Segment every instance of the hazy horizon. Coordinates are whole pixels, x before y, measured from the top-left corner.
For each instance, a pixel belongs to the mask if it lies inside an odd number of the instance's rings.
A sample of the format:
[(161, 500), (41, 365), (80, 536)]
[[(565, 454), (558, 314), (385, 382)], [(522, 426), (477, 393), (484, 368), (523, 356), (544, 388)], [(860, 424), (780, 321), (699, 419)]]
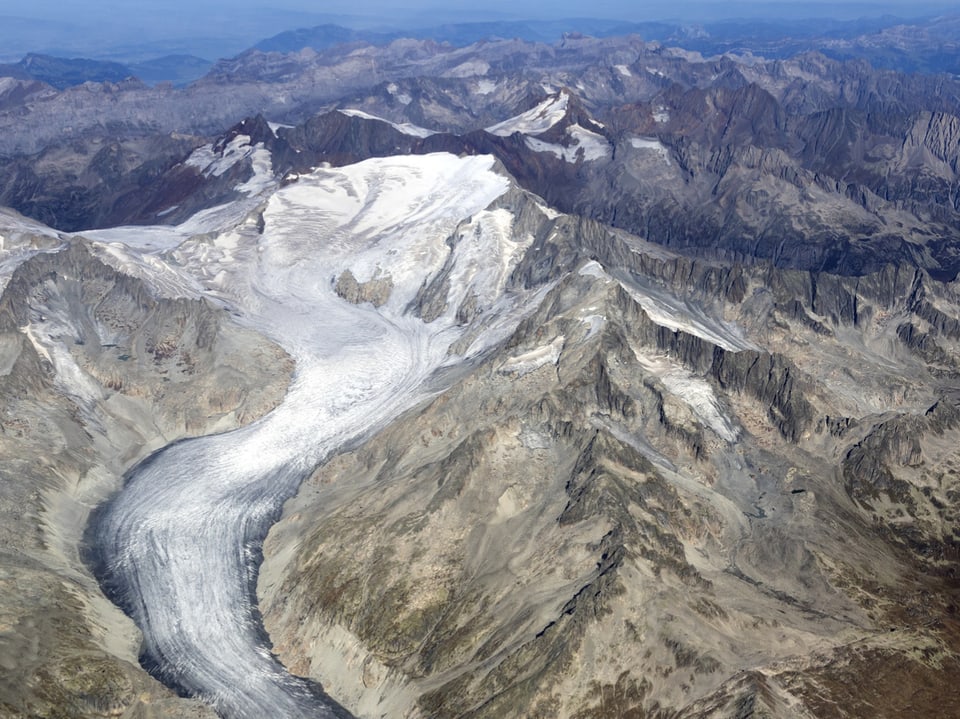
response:
[(209, 60), (232, 56), (260, 41), (284, 31), (330, 23), (361, 29), (397, 29), (432, 26), (444, 23), (592, 18), (637, 22), (663, 20), (696, 23), (738, 18), (771, 19), (827, 18), (841, 20), (893, 15), (907, 20), (957, 11), (956, 3), (939, 0), (922, 2), (840, 3), (818, 0), (803, 2), (779, 2), (775, 0), (697, 0), (693, 2), (655, 2), (639, 5), (621, 0), (596, 0), (588, 5), (570, 0), (549, 3), (531, 1), (488, 0), (481, 8), (438, 7), (434, 0), (412, 1), (401, 7), (383, 0), (369, 0), (360, 3), (337, 0), (320, 5), (302, 0), (278, 0), (268, 6), (259, 0), (177, 0), (161, 3), (151, 0), (89, 2), (36, 0), (27, 6), (0, 0), (0, 61), (16, 61), (28, 52), (100, 58), (135, 59), (176, 53), (194, 54)]

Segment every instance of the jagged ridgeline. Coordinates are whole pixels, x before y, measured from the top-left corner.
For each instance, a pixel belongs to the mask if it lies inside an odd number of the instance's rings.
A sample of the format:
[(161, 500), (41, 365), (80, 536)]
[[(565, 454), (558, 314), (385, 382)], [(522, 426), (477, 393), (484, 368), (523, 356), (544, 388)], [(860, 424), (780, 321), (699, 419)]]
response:
[[(356, 717), (605, 719), (610, 718), (959, 716), (958, 550), (960, 354), (960, 87), (954, 77), (903, 74), (810, 54), (782, 60), (706, 58), (629, 38), (568, 37), (556, 45), (500, 39), (462, 48), (411, 40), (292, 53), (246, 52), (184, 91), (129, 82), (54, 89), (21, 78), (0, 82), (0, 201), (54, 228), (5, 211), (0, 216), (0, 562), (0, 716), (165, 717), (213, 715), (207, 704), (171, 693), (136, 665), (145, 647), (155, 674), (216, 704), (225, 717), (310, 714), (322, 695), (286, 672), (309, 678)], [(118, 517), (131, 542), (110, 547), (141, 631), (105, 599), (81, 557), (87, 518), (136, 474), (138, 520)], [(262, 531), (281, 512), (261, 551)]]
[[(563, 217), (527, 224), (529, 197), (519, 192), (497, 201), (519, 218), (514, 228), (535, 238), (510, 279), (516, 287), (550, 287), (537, 306), (493, 355), (436, 399), (318, 470), (308, 487), (338, 486), (339, 502), (305, 488), (267, 542), (261, 598), (267, 628), (292, 670), (315, 676), (358, 715), (455, 717), (798, 716), (869, 716), (880, 694), (895, 713), (920, 706), (886, 681), (899, 672), (933, 712), (959, 669), (954, 631), (957, 473), (956, 344), (954, 290), (914, 268), (890, 266), (861, 278), (714, 263), (677, 257), (593, 221)], [(420, 312), (431, 317), (448, 281), (441, 275), (421, 292)], [(922, 326), (932, 345), (915, 342), (904, 326)], [(356, 668), (344, 670), (333, 658), (345, 654)]]
[(166, 298), (150, 286), (110, 265), (111, 255), (77, 238), (67, 243), (46, 229), (3, 215), (4, 253), (23, 262), (5, 280), (0, 305), (0, 405), (3, 413), (0, 422), (0, 517), (4, 631), (0, 644), (0, 716), (124, 716), (215, 717), (213, 713), (176, 697), (137, 667), (138, 640), (135, 628), (118, 610), (102, 602), (100, 591), (80, 560), (84, 528), (91, 508), (117, 489), (126, 468), (155, 449), (184, 436), (220, 431), (250, 421), (276, 405), (285, 390), (293, 366), (285, 352), (255, 333), (237, 327), (225, 312), (205, 301)]
[[(289, 54), (253, 52), (223, 63), (190, 91), (105, 84), (98, 93), (76, 87), (55, 93), (17, 79), (4, 86), (0, 144), (0, 202), (67, 231), (125, 223), (180, 223), (201, 208), (238, 197), (239, 175), (254, 176), (253, 147), (269, 150), (274, 174), (299, 173), (325, 162), (340, 165), (371, 157), (440, 151), (495, 154), (519, 183), (559, 209), (598, 220), (684, 252), (748, 264), (762, 258), (778, 266), (853, 275), (871, 274), (892, 262), (922, 267), (939, 279), (952, 280), (960, 268), (953, 240), (959, 228), (960, 89), (955, 78), (880, 70), (858, 61), (839, 62), (813, 52), (782, 60), (741, 62), (733, 56), (706, 60), (636, 38), (568, 38), (559, 47), (524, 41), (493, 41), (462, 48), (404, 39), (379, 48), (341, 48)], [(58, 122), (24, 127), (17, 110), (29, 106), (43, 109)]]

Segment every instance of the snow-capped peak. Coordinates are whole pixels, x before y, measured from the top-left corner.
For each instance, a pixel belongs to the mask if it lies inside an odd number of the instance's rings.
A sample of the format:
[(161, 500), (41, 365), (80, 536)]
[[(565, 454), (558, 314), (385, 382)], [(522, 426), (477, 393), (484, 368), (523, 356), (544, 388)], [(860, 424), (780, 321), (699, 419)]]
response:
[(556, 94), (551, 96), (532, 109), (506, 120), (486, 128), (486, 132), (503, 137), (507, 137), (517, 132), (527, 135), (537, 135), (545, 132), (561, 121), (566, 115), (570, 97), (566, 91), (562, 90)]

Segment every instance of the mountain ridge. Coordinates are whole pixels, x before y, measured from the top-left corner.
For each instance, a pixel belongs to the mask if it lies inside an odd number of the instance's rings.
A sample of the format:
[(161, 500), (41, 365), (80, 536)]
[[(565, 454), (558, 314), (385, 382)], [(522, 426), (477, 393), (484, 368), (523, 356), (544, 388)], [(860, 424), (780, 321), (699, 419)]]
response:
[(0, 210), (0, 533), (5, 539), (0, 652), (0, 712), (139, 717), (318, 715), (576, 719), (748, 716), (865, 718), (958, 713), (960, 559), (960, 286), (958, 280), (960, 85), (948, 76), (907, 75), (809, 53), (785, 60), (713, 58), (628, 38), (569, 35), (553, 45), (502, 39), (461, 48), (410, 39), (284, 54), (249, 51), (182, 91), (135, 82), (90, 84), (60, 92), (35, 81), (0, 80), (0, 142), (13, 154), (0, 168), (0, 199), (58, 227)]

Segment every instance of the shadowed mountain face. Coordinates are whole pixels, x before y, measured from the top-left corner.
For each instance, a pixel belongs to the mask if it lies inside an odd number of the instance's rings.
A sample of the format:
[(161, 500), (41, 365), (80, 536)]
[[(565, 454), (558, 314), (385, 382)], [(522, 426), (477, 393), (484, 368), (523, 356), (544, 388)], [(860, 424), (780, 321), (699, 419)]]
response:
[[(12, 128), (0, 174), (0, 200), (58, 229), (6, 212), (0, 218), (0, 490), (10, 578), (0, 608), (11, 631), (0, 635), (0, 711), (19, 717), (67, 706), (68, 716), (184, 717), (208, 708), (173, 696), (136, 666), (138, 651), (154, 675), (213, 704), (223, 716), (312, 715), (333, 696), (332, 711), (364, 717), (642, 717), (883, 717), (960, 715), (952, 688), (960, 676), (960, 504), (960, 253), (960, 84), (945, 76), (904, 75), (810, 54), (782, 61), (709, 60), (627, 38), (568, 37), (554, 45), (498, 40), (461, 49), (413, 39), (289, 54), (248, 52), (184, 91), (109, 83), (60, 92), (23, 80), (0, 83), (0, 126)], [(101, 521), (81, 540), (89, 511), (122, 487)], [(101, 595), (81, 550), (139, 630)], [(61, 137), (43, 117), (62, 109), (71, 124)]]
[[(556, 47), (504, 40), (459, 50), (418, 41), (396, 41), (385, 48), (286, 55), (253, 53), (217, 67), (202, 87), (211, 97), (228, 89), (239, 99), (301, 88), (322, 72), (346, 73), (339, 91), (370, 79), (370, 68), (403, 68), (408, 76), (336, 98), (326, 89), (328, 100), (361, 113), (317, 115), (291, 129), (271, 130), (263, 120), (250, 120), (233, 130), (272, 151), (273, 173), (300, 172), (323, 161), (340, 164), (394, 153), (444, 151), (495, 154), (522, 185), (562, 210), (595, 219), (676, 249), (737, 262), (769, 261), (778, 266), (854, 275), (876, 272), (886, 262), (903, 260), (948, 280), (956, 275), (960, 262), (951, 241), (960, 227), (958, 84), (944, 77), (904, 75), (810, 55), (784, 61), (742, 64), (730, 59), (704, 62), (630, 40), (568, 39)], [(125, 223), (177, 222), (208, 201), (231, 198), (237, 173), (253, 171), (236, 164), (227, 176), (182, 161), (203, 139), (186, 135), (143, 135), (130, 128), (110, 140), (91, 130), (70, 143), (55, 143), (36, 155), (11, 158), (0, 178), (0, 201), (66, 230)], [(514, 114), (531, 111), (561, 91), (567, 107), (562, 116), (512, 132), (483, 130)], [(170, 106), (185, 105), (192, 93), (168, 91)], [(148, 90), (116, 88), (121, 103)], [(9, 117), (26, 101), (11, 95)], [(161, 103), (161, 96), (143, 97), (136, 102)], [(48, 98), (54, 104), (66, 99), (66, 93)], [(438, 133), (403, 128), (403, 122)], [(371, 120), (377, 116), (394, 122), (393, 126)]]
[[(890, 696), (890, 717), (908, 709), (932, 711), (957, 672), (955, 501), (936, 498), (954, 492), (955, 438), (960, 418), (953, 396), (957, 375), (951, 349), (930, 365), (904, 330), (954, 292), (918, 271), (890, 268), (856, 279), (794, 271), (751, 271), (685, 260), (591, 222), (541, 218), (523, 207), (533, 199), (515, 194), (496, 205), (514, 214), (513, 232), (531, 237), (531, 248), (510, 276), (516, 287), (549, 287), (541, 302), (492, 356), (436, 399), (316, 471), (270, 536), (260, 586), (266, 626), (290, 667), (313, 676), (361, 716), (733, 716), (749, 705), (758, 716), (871, 716), (885, 676), (902, 665), (923, 701)], [(423, 289), (418, 311), (428, 318), (443, 309), (444, 275)], [(831, 678), (840, 668), (862, 677), (853, 691)], [(468, 323), (482, 307), (464, 301), (456, 313)], [(455, 249), (473, 237), (467, 224), (449, 240)], [(917, 642), (929, 640), (927, 660), (911, 658)], [(937, 342), (953, 347), (959, 337), (936, 333)]]

